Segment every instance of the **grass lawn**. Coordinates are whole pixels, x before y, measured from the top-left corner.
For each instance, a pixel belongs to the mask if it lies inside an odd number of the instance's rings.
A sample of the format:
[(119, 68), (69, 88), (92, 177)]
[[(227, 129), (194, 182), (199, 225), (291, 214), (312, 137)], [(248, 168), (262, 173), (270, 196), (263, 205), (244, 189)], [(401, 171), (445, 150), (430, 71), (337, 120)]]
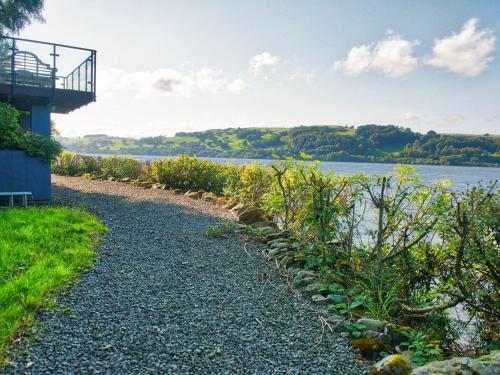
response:
[(8, 357), (8, 348), (16, 336), (29, 328), (37, 310), (49, 306), (54, 300), (54, 293), (70, 283), (76, 276), (91, 265), (95, 257), (94, 250), (98, 243), (98, 236), (106, 231), (106, 227), (91, 215), (80, 210), (67, 208), (47, 208), (6, 209), (0, 210), (0, 369), (5, 365)]

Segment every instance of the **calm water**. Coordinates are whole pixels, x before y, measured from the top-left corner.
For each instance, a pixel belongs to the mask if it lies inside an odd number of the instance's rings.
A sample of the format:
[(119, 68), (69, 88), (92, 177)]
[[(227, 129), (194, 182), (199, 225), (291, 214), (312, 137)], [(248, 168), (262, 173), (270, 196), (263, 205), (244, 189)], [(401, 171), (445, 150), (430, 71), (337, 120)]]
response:
[[(452, 181), (455, 188), (460, 190), (471, 184), (486, 183), (496, 180), (500, 180), (500, 168), (472, 167), (448, 166), (422, 165), (415, 165), (418, 174), (422, 182), (428, 184), (444, 179), (448, 179)], [(337, 162), (320, 162), (319, 169), (327, 171), (333, 171), (338, 174), (343, 175), (350, 175), (363, 172), (370, 175), (383, 175), (388, 174), (394, 170), (395, 164), (371, 163)], [(264, 165), (270, 165), (274, 160), (262, 159), (210, 158), (202, 158), (220, 163), (229, 162), (240, 164), (255, 162)], [(127, 156), (142, 161), (151, 161), (163, 158), (163, 156), (140, 155), (125, 155)], [(109, 155), (99, 155), (103, 157)]]

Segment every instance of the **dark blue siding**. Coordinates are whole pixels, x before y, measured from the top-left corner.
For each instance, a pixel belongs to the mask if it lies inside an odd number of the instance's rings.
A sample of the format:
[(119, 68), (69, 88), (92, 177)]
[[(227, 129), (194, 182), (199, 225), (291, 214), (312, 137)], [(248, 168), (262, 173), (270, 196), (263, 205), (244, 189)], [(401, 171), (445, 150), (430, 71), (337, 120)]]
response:
[(40, 201), (49, 201), (51, 198), (51, 176), (50, 163), (44, 162), (39, 158), (31, 157), (23, 151), (5, 150), (0, 150), (0, 192), (31, 191), (35, 200)]

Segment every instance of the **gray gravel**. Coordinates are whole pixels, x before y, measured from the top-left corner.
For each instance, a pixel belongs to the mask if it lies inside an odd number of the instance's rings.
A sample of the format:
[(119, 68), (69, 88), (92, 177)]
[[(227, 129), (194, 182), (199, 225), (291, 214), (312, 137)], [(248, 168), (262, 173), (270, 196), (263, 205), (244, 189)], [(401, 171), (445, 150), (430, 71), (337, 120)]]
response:
[(354, 355), (341, 338), (329, 333), (322, 334), (321, 325), (307, 303), (280, 289), (280, 279), (267, 277), (273, 268), (258, 254), (260, 250), (258, 244), (248, 244), (246, 253), (241, 239), (208, 239), (203, 236), (205, 227), (230, 216), (227, 211), (210, 204), (175, 195), (168, 191), (146, 190), (119, 183), (53, 176), (55, 202), (84, 208), (98, 215), (111, 229), (99, 251), (102, 255), (94, 268), (83, 276), (80, 282), (59, 298), (60, 311), (45, 312), (37, 318), (43, 323), (42, 333), (36, 336), (18, 358), (16, 367), (7, 369), (6, 374), (15, 373), (107, 373), (112, 374), (141, 373), (216, 374), (365, 374), (367, 368), (356, 363)]

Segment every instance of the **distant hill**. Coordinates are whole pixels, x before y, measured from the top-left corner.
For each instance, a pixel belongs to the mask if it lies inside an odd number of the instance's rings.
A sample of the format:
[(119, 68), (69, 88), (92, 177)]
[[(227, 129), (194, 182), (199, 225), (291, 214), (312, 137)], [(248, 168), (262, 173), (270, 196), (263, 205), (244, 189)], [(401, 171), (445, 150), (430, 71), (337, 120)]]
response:
[(329, 161), (379, 162), (394, 163), (431, 164), (481, 166), (500, 166), (500, 136), (492, 135), (481, 135), (438, 134), (432, 130), (424, 134), (393, 125), (365, 125), (356, 127), (332, 126), (324, 126), (305, 126), (290, 128), (230, 128), (187, 133), (181, 132), (172, 137), (157, 136), (138, 139), (108, 136), (100, 134), (86, 136), (78, 138), (59, 138), (65, 148), (74, 152), (96, 154), (161, 155), (170, 156), (184, 154), (208, 157), (259, 158), (271, 158), (275, 155), (289, 155), (298, 157), (301, 151), (318, 160)]

